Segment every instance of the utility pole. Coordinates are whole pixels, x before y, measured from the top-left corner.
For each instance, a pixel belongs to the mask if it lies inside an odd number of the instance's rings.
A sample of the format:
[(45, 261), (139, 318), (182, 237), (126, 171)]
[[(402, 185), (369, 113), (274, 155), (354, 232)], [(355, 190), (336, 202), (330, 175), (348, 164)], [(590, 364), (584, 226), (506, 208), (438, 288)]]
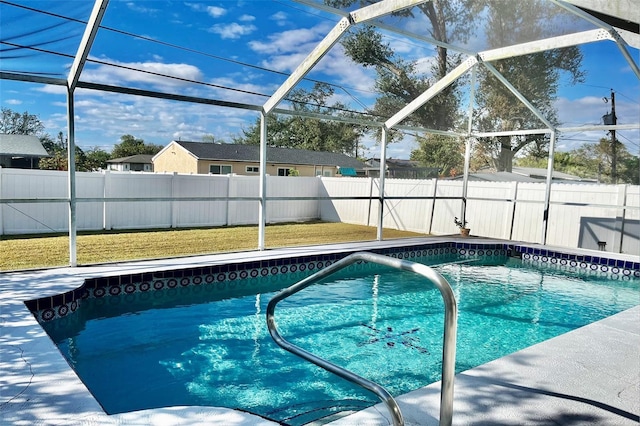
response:
[[(617, 184), (617, 148), (616, 133), (615, 129), (610, 131), (611, 139), (611, 177), (612, 183)], [(617, 118), (615, 112), (615, 92), (611, 88), (611, 113), (607, 114), (603, 116), (604, 124), (607, 125), (617, 125)], [(605, 97), (602, 99), (607, 103), (609, 99)]]
[[(612, 183), (617, 184), (617, 155), (616, 129), (610, 131), (611, 137), (611, 151), (612, 155), (611, 166)], [(615, 92), (611, 88), (611, 112), (612, 124), (615, 125), (617, 124), (617, 119), (615, 111)]]

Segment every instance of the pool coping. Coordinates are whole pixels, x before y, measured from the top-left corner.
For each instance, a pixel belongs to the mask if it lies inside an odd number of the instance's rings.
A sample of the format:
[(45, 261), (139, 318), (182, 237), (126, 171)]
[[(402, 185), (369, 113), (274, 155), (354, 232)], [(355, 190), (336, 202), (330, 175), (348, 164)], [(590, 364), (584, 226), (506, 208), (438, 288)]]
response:
[[(321, 253), (339, 253), (455, 241), (461, 244), (506, 244), (522, 248), (523, 258), (528, 254), (530, 261), (543, 262), (543, 258), (563, 260), (554, 254), (568, 253), (565, 264), (603, 257), (601, 252), (588, 250), (544, 247), (537, 245), (478, 238), (427, 237), (421, 238), (363, 242), (322, 246), (306, 246), (250, 252), (232, 253), (82, 267), (0, 273), (0, 289), (2, 296), (0, 303), (0, 372), (0, 419), (15, 425), (41, 423), (70, 424), (96, 423), (103, 424), (192, 424), (218, 422), (227, 425), (271, 425), (275, 423), (251, 414), (229, 409), (204, 407), (175, 407), (142, 411), (111, 416), (106, 415), (58, 351), (24, 303), (28, 300), (65, 293), (76, 289), (87, 279), (146, 273), (158, 270), (168, 271), (244, 262), (247, 258), (269, 260), (295, 256), (312, 256)], [(610, 341), (611, 333), (597, 332), (589, 338), (588, 342), (604, 342), (603, 349), (614, 347), (620, 351), (625, 363), (609, 362), (618, 369), (615, 377), (629, 379), (635, 387), (637, 396), (640, 383), (637, 352), (640, 340), (639, 321), (629, 321), (631, 329), (618, 337), (625, 345)], [(459, 424), (460, 419), (466, 419), (464, 424), (475, 423), (473, 414), (464, 414), (464, 403), (466, 384), (479, 371), (489, 368), (486, 378), (490, 376), (492, 363), (499, 369), (515, 369), (514, 375), (518, 378), (520, 352), (457, 375), (454, 409), (454, 423)], [(580, 335), (594, 327), (599, 322), (527, 349), (542, 347), (538, 359), (557, 360), (544, 346), (559, 344), (565, 353), (574, 352), (572, 339), (561, 339), (568, 335)], [(522, 424), (518, 416), (521, 410), (520, 403), (503, 406), (487, 409), (486, 413), (501, 413), (503, 424)], [(428, 424), (437, 417), (439, 403), (435, 402), (435, 409), (430, 408), (427, 413), (418, 409), (416, 416), (405, 414), (407, 424)], [(346, 417), (341, 424), (389, 424), (374, 408), (378, 419), (366, 418), (363, 423), (356, 417)], [(638, 256), (607, 253), (605, 257), (631, 263), (632, 268), (638, 269)], [(617, 318), (639, 317), (640, 306), (603, 320), (611, 323)], [(582, 365), (587, 365), (591, 359), (612, 361), (604, 354), (596, 353), (590, 348)], [(637, 405), (629, 407), (625, 406), (618, 409), (636, 414), (640, 411)], [(563, 383), (556, 383), (560, 387), (552, 392), (571, 395), (571, 389), (562, 389)], [(566, 359), (557, 366), (561, 371), (574, 362)], [(603, 389), (601, 384), (587, 381), (586, 388)], [(612, 396), (621, 392), (618, 384), (609, 388)], [(611, 424), (619, 424), (620, 416), (612, 413)], [(430, 395), (438, 384), (433, 384), (423, 390)], [(533, 366), (529, 375), (542, 376)], [(414, 398), (412, 393), (398, 399)], [(627, 352), (633, 352), (637, 356), (629, 358)], [(505, 388), (504, 392), (513, 392), (512, 388)], [(355, 415), (368, 416), (366, 411)], [(617, 407), (614, 399), (610, 406)], [(343, 423), (349, 419), (355, 423)], [(502, 372), (496, 377), (505, 377)]]

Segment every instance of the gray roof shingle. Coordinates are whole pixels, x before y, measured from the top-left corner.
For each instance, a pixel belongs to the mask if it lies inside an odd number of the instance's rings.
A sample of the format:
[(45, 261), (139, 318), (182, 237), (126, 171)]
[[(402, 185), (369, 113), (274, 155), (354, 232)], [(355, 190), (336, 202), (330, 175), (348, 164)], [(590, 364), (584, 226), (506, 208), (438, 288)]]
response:
[(38, 137), (30, 135), (6, 134), (0, 134), (0, 155), (5, 155), (29, 157), (48, 157), (49, 155), (41, 143)]
[[(288, 148), (268, 147), (267, 152), (267, 163), (303, 165), (313, 165), (336, 166), (361, 170), (364, 168), (364, 163), (358, 159), (339, 153), (323, 152)], [(174, 141), (197, 157), (202, 160), (220, 160), (254, 162), (259, 162), (260, 151), (260, 147), (255, 145), (227, 144), (196, 142)]]
[(107, 163), (121, 163), (152, 164), (153, 155), (141, 154), (136, 155), (112, 159), (107, 161)]

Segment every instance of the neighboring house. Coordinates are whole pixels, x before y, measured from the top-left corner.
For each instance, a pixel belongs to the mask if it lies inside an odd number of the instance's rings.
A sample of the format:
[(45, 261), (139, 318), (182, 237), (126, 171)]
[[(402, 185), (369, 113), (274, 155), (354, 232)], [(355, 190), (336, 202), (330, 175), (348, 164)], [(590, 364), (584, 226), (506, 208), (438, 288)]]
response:
[(134, 171), (153, 172), (154, 170), (152, 161), (153, 155), (146, 155), (140, 154), (131, 156), (113, 159), (107, 161), (108, 168), (109, 170), (124, 171)]
[(29, 135), (4, 134), (0, 134), (0, 167), (27, 169), (39, 169), (39, 159), (50, 156), (42, 145), (38, 137)]
[[(516, 167), (512, 167), (512, 173), (540, 180), (546, 180), (547, 172), (547, 168), (538, 168)], [(585, 182), (593, 183), (597, 183), (597, 180), (593, 179), (581, 178), (581, 177), (565, 173), (554, 170), (552, 176), (553, 181)]]
[[(173, 141), (153, 157), (154, 172), (171, 172), (201, 174), (216, 174), (259, 175), (260, 147), (253, 145), (195, 142)], [(266, 174), (274, 176), (288, 176), (292, 170), (297, 170), (299, 176), (347, 176), (364, 175), (364, 163), (357, 159), (343, 154), (285, 148), (267, 147)]]
[[(402, 179), (429, 179), (438, 177), (439, 173), (439, 169), (434, 167), (422, 167), (418, 161), (397, 159), (390, 158), (386, 160), (386, 177)], [(378, 178), (380, 174), (380, 159), (374, 158), (366, 161), (367, 166), (366, 175), (370, 177)]]
[[(511, 172), (495, 172), (487, 170), (483, 170), (473, 173), (469, 173), (469, 181), (475, 181), (506, 182), (546, 182), (547, 169), (535, 168), (513, 167)], [(554, 170), (552, 176), (552, 181), (559, 183), (598, 183), (592, 179), (587, 179)], [(450, 179), (454, 180), (462, 180), (463, 176), (459, 175)]]

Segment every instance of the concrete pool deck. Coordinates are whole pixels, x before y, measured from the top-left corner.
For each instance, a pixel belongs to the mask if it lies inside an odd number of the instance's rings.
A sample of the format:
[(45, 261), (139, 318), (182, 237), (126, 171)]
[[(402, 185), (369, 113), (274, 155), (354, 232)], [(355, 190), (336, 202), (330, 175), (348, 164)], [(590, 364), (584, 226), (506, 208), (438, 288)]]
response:
[[(638, 291), (639, 306), (462, 373), (456, 375), (453, 423), (457, 425), (638, 425), (640, 412), (640, 289)], [(51, 424), (60, 425), (193, 425), (202, 424), (237, 425), (272, 425), (276, 423), (242, 412), (220, 408), (198, 407), (173, 407), (108, 416), (78, 378), (27, 308), (23, 301), (76, 289), (86, 278), (228, 263), (249, 258), (261, 259), (341, 250), (345, 248), (361, 250), (423, 242), (451, 241), (451, 238), (430, 238), (282, 249), (83, 267), (0, 273), (0, 424), (15, 425)], [(397, 398), (407, 425), (436, 425), (439, 411), (439, 382)], [(385, 407), (376, 406), (333, 422), (337, 425), (390, 425)], [(477, 242), (492, 243), (496, 240), (473, 239)]]

